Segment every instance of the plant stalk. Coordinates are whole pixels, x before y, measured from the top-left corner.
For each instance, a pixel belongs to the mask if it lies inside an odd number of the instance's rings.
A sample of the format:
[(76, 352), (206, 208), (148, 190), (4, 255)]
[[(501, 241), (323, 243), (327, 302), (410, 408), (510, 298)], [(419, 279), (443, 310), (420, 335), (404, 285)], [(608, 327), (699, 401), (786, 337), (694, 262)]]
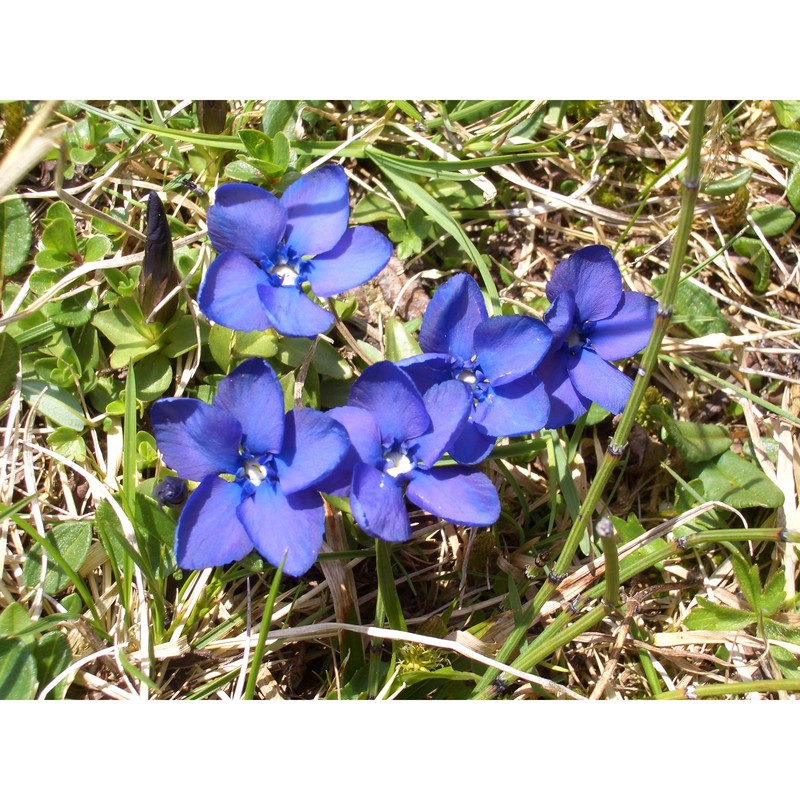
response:
[[(570, 531), (553, 571), (517, 624), (497, 655), (497, 660), (506, 662), (510, 655), (519, 648), (528, 629), (556, 588), (572, 561), (588, 525), (590, 517), (595, 511), (610, 477), (624, 450), (639, 407), (656, 365), (661, 344), (670, 322), (674, 302), (688, 245), (700, 181), (700, 167), (705, 115), (707, 101), (696, 101), (692, 110), (689, 141), (680, 215), (669, 266), (650, 340), (644, 354), (627, 404), (614, 436)], [(476, 687), (473, 697), (484, 699), (489, 698), (491, 685), (499, 672), (495, 669), (488, 669)], [(513, 666), (518, 667), (515, 659)]]

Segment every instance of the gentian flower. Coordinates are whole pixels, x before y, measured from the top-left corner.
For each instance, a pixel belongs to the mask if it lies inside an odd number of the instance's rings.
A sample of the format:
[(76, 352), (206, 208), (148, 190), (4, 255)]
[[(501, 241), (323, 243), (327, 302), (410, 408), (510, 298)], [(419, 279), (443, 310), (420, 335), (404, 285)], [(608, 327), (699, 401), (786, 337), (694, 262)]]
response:
[(387, 541), (406, 541), (411, 533), (403, 494), (418, 507), (447, 521), (465, 525), (491, 525), (498, 519), (500, 506), (496, 489), (487, 476), (477, 470), (454, 466), (434, 466), (469, 413), (471, 395), (464, 382), (452, 381), (431, 387), (422, 397), (407, 374), (390, 362), (380, 362), (368, 367), (352, 386), (347, 406), (327, 412), (347, 429), (353, 447), (349, 493), (352, 513), (359, 526), (368, 534)]
[(436, 291), (423, 317), (419, 338), (423, 354), (396, 362), (413, 379), (419, 391), (424, 392), (431, 386), (455, 381), (462, 383), (470, 389), (472, 403), (468, 419), (448, 450), (455, 460), (463, 464), (475, 464), (484, 459), (491, 450), (497, 437), (522, 435), (538, 431), (548, 421), (549, 405), (545, 389), (534, 371), (548, 351), (553, 336), (542, 322), (526, 316), (507, 316), (489, 317), (480, 289), (473, 278), (465, 274), (458, 274), (447, 281)]
[(550, 396), (551, 409), (547, 427), (552, 428), (571, 423), (589, 409), (592, 401), (615, 414), (623, 410), (632, 389), (633, 381), (608, 362), (633, 355), (645, 347), (649, 339), (657, 307), (656, 301), (642, 293), (623, 291), (620, 271), (609, 249), (600, 245), (593, 245), (577, 251), (556, 267), (546, 287), (546, 295), (552, 304), (543, 318), (553, 334), (552, 351), (536, 370)]
[(272, 368), (261, 359), (247, 360), (220, 382), (213, 406), (188, 397), (156, 400), (151, 413), (154, 436), (166, 463), (183, 479), (200, 482), (183, 507), (176, 529), (176, 558), (180, 567), (199, 570), (241, 559), (254, 548), (275, 567), (285, 558), (284, 572), (295, 577), (307, 571), (316, 559), (324, 534), (324, 510), (322, 496), (313, 487), (337, 466), (350, 448), (346, 431), (329, 416), (312, 409), (293, 410), (284, 415), (283, 391)]
[(216, 191), (215, 201), (208, 211), (208, 230), (212, 245), (219, 254), (209, 267), (198, 293), (198, 305), (208, 318), (226, 327), (242, 331), (274, 329), (287, 336), (314, 336), (328, 329), (334, 322), (333, 315), (313, 302), (302, 290), (307, 283), (318, 297), (328, 297), (353, 288), (374, 277), (387, 264), (392, 252), (391, 243), (380, 233), (367, 225), (348, 228), (349, 204), (346, 174), (341, 166), (328, 165), (303, 176), (288, 187), (280, 199), (258, 186), (247, 184), (222, 184)]

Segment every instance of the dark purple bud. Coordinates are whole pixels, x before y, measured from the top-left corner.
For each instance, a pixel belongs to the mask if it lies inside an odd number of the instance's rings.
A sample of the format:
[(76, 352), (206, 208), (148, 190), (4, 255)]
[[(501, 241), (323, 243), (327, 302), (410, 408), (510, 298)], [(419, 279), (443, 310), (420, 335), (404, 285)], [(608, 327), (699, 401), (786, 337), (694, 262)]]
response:
[(220, 134), (224, 130), (228, 111), (228, 105), (227, 101), (221, 100), (202, 100), (197, 102), (197, 110), (200, 126), (203, 132), (210, 134)]
[[(155, 192), (151, 192), (148, 197), (146, 224), (146, 243), (139, 288), (139, 298), (142, 309), (147, 319), (153, 310), (178, 284), (178, 275), (173, 264), (173, 246), (166, 214), (160, 199)], [(168, 322), (177, 310), (179, 296), (175, 295), (159, 310), (154, 319), (160, 322)]]
[(186, 482), (178, 477), (170, 476), (159, 482), (155, 487), (153, 491), (153, 496), (158, 502), (160, 509), (165, 505), (176, 506), (181, 504), (185, 500), (186, 494)]

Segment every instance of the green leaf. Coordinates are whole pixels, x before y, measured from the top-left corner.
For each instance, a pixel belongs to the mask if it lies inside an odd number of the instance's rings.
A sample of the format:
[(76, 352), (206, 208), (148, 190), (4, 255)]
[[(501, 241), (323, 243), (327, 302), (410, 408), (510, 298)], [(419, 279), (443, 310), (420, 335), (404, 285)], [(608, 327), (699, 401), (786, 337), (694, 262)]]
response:
[(800, 161), (791, 168), (787, 183), (787, 198), (794, 210), (800, 213)]
[(162, 396), (169, 388), (172, 381), (173, 373), (170, 361), (163, 355), (156, 353), (147, 356), (133, 366), (136, 379), (136, 398), (144, 402), (149, 402)]
[(395, 317), (386, 319), (385, 330), (385, 347), (386, 359), (393, 362), (415, 355), (421, 354), (422, 350), (414, 337), (410, 334), (401, 320)]
[(260, 131), (248, 129), (239, 132), (239, 136), (247, 150), (254, 159), (251, 163), (269, 177), (276, 177), (282, 175), (288, 166), (291, 155), (291, 151), (287, 137), (281, 130), (271, 137)]
[(63, 427), (58, 427), (48, 436), (46, 441), (50, 448), (72, 461), (82, 465), (86, 458), (86, 447), (82, 435), (69, 428)]
[(792, 210), (779, 205), (768, 205), (752, 210), (751, 215), (754, 225), (760, 229), (762, 234), (766, 237), (770, 237), (777, 236), (786, 232), (792, 227), (796, 216)]
[(708, 464), (698, 471), (697, 477), (703, 484), (703, 496), (708, 500), (718, 500), (737, 508), (761, 507), (776, 508), (782, 505), (784, 501), (783, 492), (764, 473), (758, 466), (729, 451), (722, 454), (715, 463)]
[(592, 403), (586, 415), (586, 426), (594, 426), (609, 416), (612, 413), (593, 402)]
[(12, 391), (16, 383), (16, 378), (20, 368), (20, 349), (14, 338), (4, 331), (0, 333), (0, 402), (2, 402)]
[(780, 158), (793, 164), (800, 161), (800, 131), (788, 130), (781, 130), (771, 133), (767, 140), (767, 143), (771, 150)]
[(684, 621), (687, 630), (711, 630), (734, 631), (740, 630), (756, 622), (758, 618), (756, 613), (723, 607), (710, 602), (704, 598), (697, 596), (696, 600), (701, 607), (691, 611)]
[(90, 321), (93, 311), (98, 306), (98, 299), (97, 292), (88, 287), (85, 291), (59, 301), (47, 304), (43, 310), (47, 317), (57, 324), (67, 327), (83, 327)]
[(732, 567), (741, 591), (744, 595), (750, 607), (754, 611), (760, 611), (760, 603), (761, 589), (757, 566), (749, 564), (741, 555), (737, 553), (732, 557), (731, 562)]
[(666, 428), (670, 440), (687, 462), (701, 462), (710, 460), (730, 448), (732, 441), (722, 426), (674, 420), (661, 406), (653, 405), (650, 410), (651, 416)]
[(22, 604), (18, 602), (13, 602), (0, 613), (0, 638), (18, 638), (24, 644), (32, 644), (35, 638), (33, 632), (25, 633), (20, 633), (29, 629), (31, 625), (31, 620), (26, 610)]
[[(682, 325), (691, 333), (696, 336), (703, 336), (713, 333), (728, 333), (730, 329), (728, 322), (717, 306), (716, 300), (700, 287), (689, 281), (683, 281), (678, 285), (675, 304), (678, 314), (674, 317), (674, 321)], [(663, 290), (665, 276), (657, 276), (652, 281), (653, 285), (659, 292)]]
[(86, 424), (85, 416), (78, 400), (69, 392), (60, 387), (51, 386), (39, 380), (25, 378), (22, 382), (21, 391), (23, 397), (29, 404), (33, 404), (42, 391), (46, 390), (38, 402), (37, 411), (58, 426), (63, 426), (76, 431), (83, 431)]
[(146, 431), (141, 430), (136, 433), (137, 468), (140, 472), (149, 467), (154, 465), (158, 458), (157, 446), (154, 437)]
[(277, 333), (273, 330), (265, 331), (237, 332), (234, 342), (234, 352), (238, 358), (256, 357), (265, 358), (270, 358), (278, 354)]
[(169, 358), (175, 358), (197, 348), (197, 335), (193, 319), (189, 316), (182, 316), (175, 324), (170, 326), (165, 333), (166, 343), (162, 349), (162, 354)]
[(762, 252), (766, 252), (763, 244), (759, 239), (745, 236), (741, 236), (733, 244), (734, 251), (739, 255), (750, 259)]
[(784, 678), (796, 680), (800, 679), (800, 663), (798, 663), (798, 659), (785, 649), (773, 644), (770, 648), (770, 653), (777, 664)]
[(800, 627), (796, 626), (789, 626), (767, 618), (763, 622), (764, 633), (768, 639), (775, 639), (797, 645), (800, 645)]
[[(34, 262), (40, 270), (57, 270), (74, 265), (74, 257), (51, 250), (42, 250), (35, 255)], [(38, 282), (44, 277), (36, 272), (32, 273), (32, 281), (31, 286), (37, 294), (41, 294), (43, 290)], [(51, 284), (56, 282), (59, 276), (55, 275), (50, 281)]]
[(242, 160), (237, 160), (226, 165), (224, 172), (225, 177), (232, 180), (250, 183), (259, 183), (263, 177), (261, 171), (247, 162)]
[(278, 132), (282, 132), (288, 136), (292, 133), (294, 126), (294, 116), (296, 110), (300, 104), (299, 101), (279, 100), (270, 100), (266, 102), (261, 124), (262, 130), (267, 136), (271, 137), (275, 136)]
[(135, 348), (139, 347), (146, 348), (153, 344), (152, 338), (145, 336), (133, 327), (131, 321), (120, 308), (115, 308), (100, 312), (94, 315), (92, 323), (111, 343), (117, 347)]
[[(321, 375), (341, 380), (348, 380), (353, 377), (353, 372), (350, 366), (330, 344), (319, 338), (311, 362)], [(304, 361), (312, 344), (310, 339), (298, 337), (285, 337), (279, 340), (275, 356), (280, 364), (296, 368)]]
[[(611, 514), (611, 521), (622, 542), (625, 543), (630, 542), (645, 532), (645, 529), (634, 513), (630, 513), (626, 520)], [(659, 551), (661, 546), (661, 542), (655, 541), (642, 546), (640, 552), (645, 555), (656, 555)]]
[(772, 616), (780, 610), (784, 603), (786, 598), (785, 591), (785, 580), (783, 572), (779, 570), (772, 577), (769, 581), (761, 594), (760, 605), (765, 615)]
[(167, 512), (160, 508), (157, 501), (153, 498), (138, 491), (135, 496), (135, 522), (141, 533), (147, 536), (155, 535), (160, 542), (170, 547), (174, 546), (176, 522)]
[(239, 132), (239, 137), (247, 151), (251, 156), (257, 159), (271, 160), (272, 152), (272, 140), (270, 136), (261, 131), (250, 129), (246, 129)]
[(112, 244), (110, 239), (106, 235), (99, 234), (93, 236), (86, 241), (84, 256), (86, 262), (93, 262), (102, 260), (112, 249)]
[(42, 243), (46, 249), (74, 261), (80, 253), (72, 219), (68, 220), (61, 218), (56, 218), (47, 224), (42, 233)]
[(16, 198), (0, 204), (0, 280), (13, 275), (20, 270), (28, 258), (32, 240), (32, 227), (27, 207), (21, 198)]
[(781, 125), (787, 128), (800, 118), (800, 101), (796, 100), (773, 100), (772, 104), (775, 115)]
[(432, 671), (424, 671), (402, 672), (402, 682), (410, 686), (423, 681), (430, 680), (465, 681), (476, 682), (479, 680), (480, 676), (474, 673), (469, 672), (457, 671), (450, 667), (445, 667)]
[(148, 560), (153, 574), (159, 578), (167, 578), (176, 568), (174, 549), (176, 522), (168, 513), (161, 509), (153, 498), (137, 492), (134, 499), (134, 523), (137, 530), (140, 546), (144, 550), (143, 554)]
[[(85, 521), (64, 523), (54, 526), (48, 536), (57, 551), (72, 569), (77, 572), (85, 560), (90, 548), (92, 536), (92, 524)], [(31, 548), (23, 565), (22, 574), (24, 584), (30, 588), (38, 587), (41, 574), (41, 557), (42, 549), (38, 543)], [(54, 595), (64, 590), (70, 583), (70, 579), (57, 564), (48, 558), (43, 586), (44, 591), (48, 594)]]
[(0, 640), (0, 700), (26, 700), (34, 698), (37, 690), (37, 672), (35, 655), (19, 640)]
[(738, 189), (747, 184), (751, 177), (753, 172), (751, 168), (744, 167), (735, 170), (731, 176), (726, 178), (714, 181), (704, 186), (701, 191), (711, 196), (720, 197), (734, 194)]
[[(44, 634), (36, 644), (35, 653), (39, 684), (43, 688), (68, 667), (72, 660), (72, 654), (65, 636), (58, 631), (51, 631)], [(71, 679), (67, 677), (58, 683), (47, 695), (47, 699), (63, 699)]]
[(409, 230), (406, 221), (399, 218), (393, 218), (388, 221), (388, 231), (390, 240), (396, 245), (396, 254), (399, 259), (404, 260), (421, 252), (423, 248), (423, 242), (414, 232)]
[(351, 215), (351, 221), (355, 224), (370, 224), (377, 221), (393, 219), (398, 217), (398, 213), (397, 209), (390, 201), (374, 192), (365, 194), (357, 203)]
[(221, 325), (215, 325), (209, 330), (208, 341), (208, 346), (212, 357), (217, 365), (226, 373), (229, 371), (232, 359), (233, 348), (236, 332)]

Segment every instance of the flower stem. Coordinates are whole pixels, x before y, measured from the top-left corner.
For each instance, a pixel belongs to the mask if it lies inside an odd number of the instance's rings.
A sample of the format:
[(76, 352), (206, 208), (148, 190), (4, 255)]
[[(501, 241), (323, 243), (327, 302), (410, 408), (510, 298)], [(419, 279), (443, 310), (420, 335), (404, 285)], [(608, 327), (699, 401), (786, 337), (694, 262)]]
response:
[(619, 558), (616, 543), (614, 539), (615, 530), (609, 516), (604, 516), (597, 524), (595, 528), (601, 543), (604, 557), (606, 588), (605, 593), (605, 600), (608, 606), (615, 607), (619, 602)]
[[(692, 110), (689, 141), (680, 216), (666, 278), (650, 340), (643, 357), (627, 404), (612, 441), (574, 521), (553, 571), (553, 579), (545, 582), (498, 653), (497, 660), (505, 662), (520, 646), (528, 629), (556, 588), (558, 577), (564, 574), (572, 561), (588, 525), (590, 517), (595, 511), (610, 477), (623, 452), (638, 409), (656, 364), (661, 343), (668, 328), (690, 234), (700, 179), (700, 161), (707, 101), (696, 101)], [(484, 699), (490, 697), (490, 686), (498, 674), (496, 669), (488, 669), (477, 684), (474, 697)], [(512, 663), (516, 668), (518, 659)]]
[(264, 653), (266, 640), (270, 627), (275, 600), (279, 590), (285, 558), (277, 568), (271, 586), (262, 618), (258, 640), (254, 651), (247, 683), (243, 697), (244, 700), (252, 700), (254, 697), (257, 679)]
[(800, 680), (793, 679), (785, 680), (768, 680), (748, 681), (740, 683), (715, 684), (700, 686), (689, 686), (685, 688), (662, 693), (655, 696), (655, 700), (695, 699), (728, 695), (732, 694), (736, 695), (754, 692), (776, 692), (780, 691), (795, 692), (800, 691)]

